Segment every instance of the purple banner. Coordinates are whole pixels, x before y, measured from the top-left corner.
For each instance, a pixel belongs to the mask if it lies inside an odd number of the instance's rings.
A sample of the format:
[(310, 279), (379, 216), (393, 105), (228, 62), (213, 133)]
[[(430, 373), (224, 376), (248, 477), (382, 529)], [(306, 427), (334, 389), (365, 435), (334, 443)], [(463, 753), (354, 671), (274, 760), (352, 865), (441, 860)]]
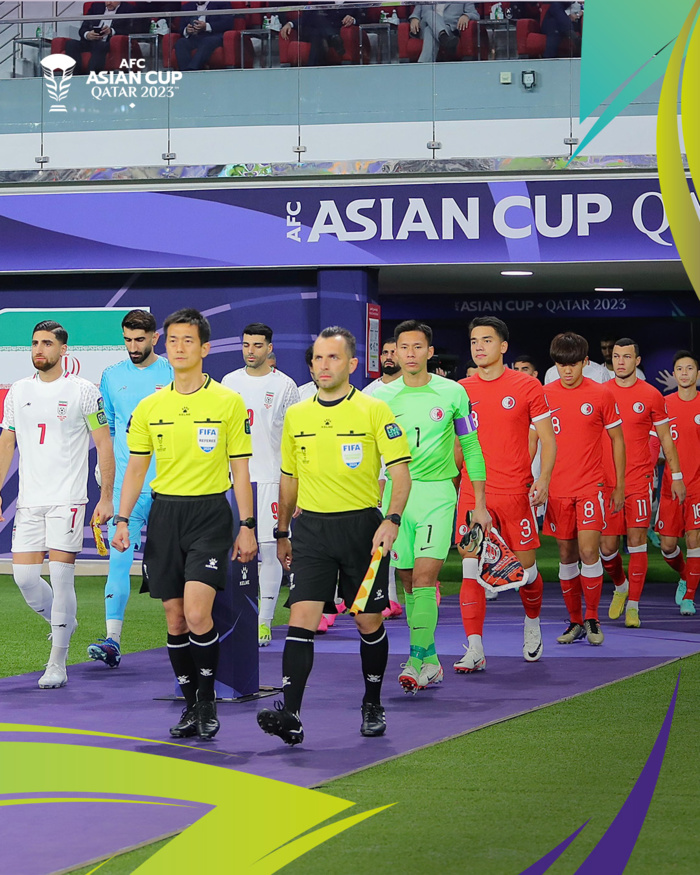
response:
[(400, 184), (267, 186), (238, 188), (167, 188), (139, 191), (89, 191), (72, 193), (10, 194), (0, 196), (0, 271), (75, 270), (132, 270), (173, 268), (366, 266), (388, 264), (679, 260), (665, 216), (657, 177), (577, 178), (482, 182), (429, 182)]

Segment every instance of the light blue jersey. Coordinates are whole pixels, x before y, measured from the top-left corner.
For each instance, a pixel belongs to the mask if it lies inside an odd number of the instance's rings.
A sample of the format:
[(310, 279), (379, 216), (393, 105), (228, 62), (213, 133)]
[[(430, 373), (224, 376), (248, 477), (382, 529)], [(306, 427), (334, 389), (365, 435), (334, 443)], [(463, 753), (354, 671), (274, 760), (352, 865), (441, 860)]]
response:
[[(126, 432), (130, 417), (139, 402), (173, 380), (173, 371), (166, 358), (159, 356), (148, 368), (138, 368), (128, 359), (106, 368), (102, 376), (100, 388), (104, 401), (104, 408), (113, 441), (116, 466), (115, 483), (116, 491), (120, 491), (129, 458), (129, 451), (126, 439)], [(150, 492), (149, 482), (155, 477), (155, 459), (152, 459), (144, 484), (144, 491)]]

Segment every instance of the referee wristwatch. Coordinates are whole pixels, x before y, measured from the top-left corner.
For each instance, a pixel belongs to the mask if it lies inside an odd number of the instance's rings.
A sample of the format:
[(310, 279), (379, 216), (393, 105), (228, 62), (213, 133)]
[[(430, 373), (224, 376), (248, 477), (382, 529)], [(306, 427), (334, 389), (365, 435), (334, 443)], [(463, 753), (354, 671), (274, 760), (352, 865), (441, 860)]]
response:
[(129, 524), (129, 518), (124, 516), (116, 515), (113, 518), (114, 523), (117, 524), (121, 522), (122, 523)]
[(401, 523), (401, 515), (396, 513), (386, 515), (385, 519), (391, 522), (399, 527)]
[(280, 540), (289, 538), (289, 531), (280, 530), (278, 527), (273, 527), (273, 538), (276, 540)]
[(255, 517), (250, 517), (245, 519), (241, 519), (240, 524), (241, 527), (245, 527), (253, 530), (256, 526), (256, 521)]

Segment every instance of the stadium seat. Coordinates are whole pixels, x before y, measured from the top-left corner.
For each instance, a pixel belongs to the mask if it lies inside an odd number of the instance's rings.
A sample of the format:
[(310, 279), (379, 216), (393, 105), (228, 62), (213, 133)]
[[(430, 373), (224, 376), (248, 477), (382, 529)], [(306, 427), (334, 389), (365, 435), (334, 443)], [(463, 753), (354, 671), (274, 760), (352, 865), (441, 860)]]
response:
[[(546, 35), (540, 31), (540, 21), (527, 18), (516, 21), (516, 42), (518, 57), (523, 58), (543, 58), (546, 46)], [(570, 39), (563, 37), (560, 41), (558, 52), (559, 57), (569, 57), (573, 47)]]
[[(109, 44), (109, 50), (107, 54), (105, 68), (108, 71), (119, 69), (120, 62), (129, 57), (129, 43), (131, 39), (131, 58), (143, 58), (139, 42), (125, 35), (116, 35), (111, 38)], [(69, 37), (54, 37), (51, 42), (51, 54), (65, 54), (65, 47)], [(83, 69), (87, 70), (90, 59), (90, 52), (84, 52), (80, 54)], [(83, 3), (82, 15), (87, 16), (93, 2)]]
[[(234, 67), (241, 67), (252, 68), (254, 60), (252, 45), (249, 39), (243, 39), (243, 50), (241, 54), (241, 42), (240, 31), (244, 30), (249, 27), (258, 27), (262, 25), (262, 16), (256, 13), (252, 15), (242, 13), (231, 17), (231, 29), (223, 32), (223, 45), (213, 52), (207, 64), (205, 69), (218, 69)], [(162, 42), (162, 62), (164, 68), (178, 69), (175, 51), (175, 45), (181, 37), (180, 28), (180, 19), (174, 19), (172, 32), (164, 36)], [(246, 9), (249, 4), (241, 2), (230, 2), (232, 9)], [(253, 23), (249, 23), (249, 19), (253, 19)], [(256, 9), (262, 5), (258, 3)], [(256, 23), (259, 17), (260, 23)]]
[[(410, 35), (410, 22), (402, 21), (398, 26), (398, 50), (400, 62), (416, 62), (422, 50), (423, 40)], [(478, 22), (470, 21), (468, 27), (460, 33), (459, 42), (456, 51), (456, 59), (461, 60), (473, 60), (477, 59)], [(489, 52), (489, 41), (486, 29), (481, 26), (480, 43), (480, 54), (481, 60), (487, 60)], [(437, 56), (438, 61), (447, 60), (441, 48)]]

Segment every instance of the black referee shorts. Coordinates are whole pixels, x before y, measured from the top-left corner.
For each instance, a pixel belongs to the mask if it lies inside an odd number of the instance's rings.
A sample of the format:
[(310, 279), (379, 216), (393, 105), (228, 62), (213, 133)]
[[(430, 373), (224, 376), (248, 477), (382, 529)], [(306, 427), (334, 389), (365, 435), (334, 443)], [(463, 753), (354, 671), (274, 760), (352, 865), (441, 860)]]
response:
[(142, 592), (149, 592), (152, 598), (164, 600), (183, 597), (185, 582), (200, 581), (217, 590), (224, 590), (233, 543), (233, 515), (225, 493), (192, 497), (155, 494), (148, 521), (147, 540), (144, 552)]
[[(323, 514), (305, 511), (295, 520), (292, 544), (292, 580), (290, 584), (289, 605), (302, 601), (333, 602), (336, 584), (341, 598), (349, 608), (354, 600), (371, 560), (373, 537), (383, 518), (378, 508), (368, 508), (364, 510), (333, 514)], [(365, 612), (378, 613), (388, 606), (388, 579), (389, 557), (388, 553), (382, 561)]]

